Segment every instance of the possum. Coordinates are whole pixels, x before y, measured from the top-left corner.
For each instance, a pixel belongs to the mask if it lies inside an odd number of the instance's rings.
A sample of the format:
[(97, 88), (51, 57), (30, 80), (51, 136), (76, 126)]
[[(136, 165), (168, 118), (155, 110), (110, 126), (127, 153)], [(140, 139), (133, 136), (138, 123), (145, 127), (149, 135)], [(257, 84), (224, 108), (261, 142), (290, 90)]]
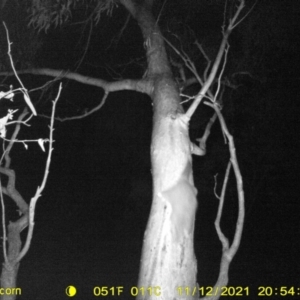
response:
[(195, 212), (197, 207), (197, 201), (196, 197), (197, 193), (197, 189), (185, 178), (183, 177), (172, 187), (162, 193), (162, 197), (170, 204), (171, 208), (171, 216), (170, 214), (172, 230), (175, 232), (175, 236), (177, 240), (181, 237), (186, 236), (185, 237), (193, 233), (194, 227)]

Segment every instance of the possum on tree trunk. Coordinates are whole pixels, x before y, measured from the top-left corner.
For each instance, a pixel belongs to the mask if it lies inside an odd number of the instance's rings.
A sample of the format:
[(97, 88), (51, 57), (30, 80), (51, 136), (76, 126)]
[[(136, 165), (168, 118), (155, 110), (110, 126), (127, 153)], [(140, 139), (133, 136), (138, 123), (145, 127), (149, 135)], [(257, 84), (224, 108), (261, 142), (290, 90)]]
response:
[(195, 213), (197, 205), (197, 190), (194, 185), (189, 182), (191, 180), (191, 176), (188, 175), (191, 173), (191, 167), (190, 163), (188, 163), (185, 171), (175, 185), (162, 193), (162, 197), (170, 204), (171, 210), (171, 224), (172, 228), (175, 232), (176, 241), (182, 237), (186, 237), (193, 232), (194, 226)]

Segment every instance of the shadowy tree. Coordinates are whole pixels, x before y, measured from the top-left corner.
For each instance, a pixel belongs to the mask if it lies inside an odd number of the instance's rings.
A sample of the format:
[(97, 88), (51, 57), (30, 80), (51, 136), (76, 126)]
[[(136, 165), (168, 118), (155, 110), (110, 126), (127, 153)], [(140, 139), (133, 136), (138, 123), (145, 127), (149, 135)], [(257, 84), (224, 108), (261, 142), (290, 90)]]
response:
[[(159, 26), (165, 0), (159, 10), (156, 2), (151, 0), (89, 1), (54, 1), (32, 0), (30, 10), (30, 24), (39, 30), (49, 31), (52, 24), (56, 26), (64, 24), (71, 20), (72, 14), (77, 15), (81, 9), (85, 14), (86, 21), (94, 21), (97, 25), (103, 13), (111, 14), (116, 4), (121, 4), (130, 14), (120, 33), (125, 30), (130, 16), (134, 19), (142, 34), (142, 41), (146, 54), (146, 62), (143, 77), (138, 79), (122, 79), (110, 82), (103, 79), (89, 77), (73, 72), (45, 68), (21, 70), (17, 74), (27, 73), (50, 76), (60, 79), (65, 78), (104, 89), (103, 99), (98, 105), (80, 115), (62, 118), (60, 120), (71, 120), (85, 118), (102, 108), (111, 92), (131, 90), (149, 95), (153, 106), (153, 124), (151, 148), (151, 155), (153, 186), (153, 194), (151, 210), (144, 238), (143, 250), (138, 285), (140, 289), (137, 299), (194, 299), (206, 295), (210, 299), (217, 299), (222, 291), (220, 287), (227, 285), (229, 266), (240, 244), (244, 219), (244, 196), (242, 179), (236, 157), (233, 138), (229, 132), (221, 112), (224, 85), (231, 85), (223, 77), (229, 49), (229, 37), (234, 28), (248, 15), (243, 12), (245, 0), (231, 1), (230, 10), (225, 7), (222, 33), (218, 49), (211, 51), (195, 41), (197, 52), (202, 58), (202, 69), (197, 67), (193, 60), (185, 50), (183, 45), (165, 37)], [(217, 118), (219, 118), (224, 136), (229, 145), (230, 159), (226, 172), (221, 194), (219, 198), (219, 207), (215, 224), (217, 233), (222, 245), (222, 256), (219, 277), (213, 290), (204, 290), (198, 287), (196, 280), (197, 264), (194, 252), (194, 226), (197, 207), (197, 190), (194, 184), (192, 165), (192, 154), (204, 155), (206, 151), (206, 142), (212, 126)], [(231, 244), (223, 233), (220, 226), (226, 188), (231, 167), (236, 177), (239, 206), (235, 233)], [(189, 135), (189, 122), (203, 99), (205, 104), (213, 109), (214, 113), (207, 124), (203, 136), (198, 138), (196, 143), (191, 141)], [(183, 92), (193, 82), (201, 86), (195, 95), (189, 96)], [(173, 73), (179, 74), (176, 81)], [(176, 59), (171, 58), (175, 55)]]

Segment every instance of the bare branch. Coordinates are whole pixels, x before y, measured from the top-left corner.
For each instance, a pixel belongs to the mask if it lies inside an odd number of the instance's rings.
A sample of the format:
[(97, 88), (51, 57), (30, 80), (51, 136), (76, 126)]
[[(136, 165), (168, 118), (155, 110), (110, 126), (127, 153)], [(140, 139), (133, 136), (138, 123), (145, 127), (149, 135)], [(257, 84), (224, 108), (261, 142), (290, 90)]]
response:
[(230, 158), (231, 164), (232, 164), (236, 179), (239, 205), (239, 209), (237, 223), (236, 230), (232, 244), (227, 255), (231, 260), (235, 254), (239, 246), (241, 238), (243, 228), (245, 212), (244, 203), (244, 197), (243, 182), (238, 162), (236, 155), (236, 151), (233, 136), (229, 132), (226, 123), (222, 114), (220, 110), (217, 105), (214, 105), (210, 103), (204, 103), (214, 108), (217, 114), (221, 124), (222, 129), (226, 136), (229, 142)]
[(218, 80), (217, 91), (215, 93), (214, 97), (213, 102), (216, 102), (217, 100), (218, 95), (221, 87), (221, 81), (225, 68), (227, 61), (228, 51), (230, 46), (227, 43), (227, 48), (225, 48), (225, 56), (223, 66), (219, 75)]
[[(13, 170), (9, 169), (11, 160), (10, 155), (9, 155), (20, 129), (20, 123), (17, 123), (16, 127), (7, 147), (4, 151), (3, 157), (1, 158), (1, 162), (4, 156), (5, 162), (5, 167), (0, 167), (0, 173), (5, 174), (8, 178), (8, 182), (6, 188), (2, 186), (1, 179), (0, 182), (0, 191), (2, 211), (2, 218), (3, 240), (3, 249), (4, 261), (8, 263), (7, 251), (6, 247), (7, 239), (7, 235), (5, 217), (5, 207), (4, 203), (3, 194), (4, 193), (14, 200), (18, 208), (23, 215), (27, 214), (28, 209), (28, 205), (20, 194), (15, 187), (15, 183), (16, 179), (15, 173)], [(21, 232), (27, 225), (28, 223), (28, 218), (27, 217), (19, 219)], [(24, 117), (29, 113), (26, 107), (23, 112), (17, 120), (21, 122)]]
[(10, 166), (11, 159), (10, 156), (10, 152), (13, 146), (17, 136), (19, 132), (21, 127), (21, 123), (20, 123), (28, 113), (28, 112), (27, 108), (25, 108), (18, 118), (19, 123), (17, 123), (15, 128), (14, 132), (9, 141), (9, 143), (5, 150), (5, 156), (4, 154), (5, 164), (5, 168), (9, 168)]
[(78, 116), (62, 118), (58, 117), (56, 119), (62, 122), (67, 121), (81, 119), (86, 117), (94, 113), (102, 108), (102, 107), (105, 103), (109, 93), (107, 92), (105, 92), (103, 97), (99, 105), (95, 107), (89, 111), (87, 111), (83, 114)]
[(27, 210), (28, 210), (28, 206), (26, 202), (15, 187), (16, 177), (14, 170), (10, 169), (5, 169), (7, 168), (0, 167), (0, 173), (5, 174), (8, 178), (8, 183), (6, 188), (4, 187), (2, 187), (2, 191), (6, 194), (11, 198), (12, 198), (18, 207), (18, 208), (22, 214), (26, 214)]
[(128, 15), (126, 19), (124, 24), (120, 30), (120, 31), (117, 35), (112, 41), (113, 42), (115, 42), (117, 44), (119, 41), (124, 32), (127, 27), (129, 23), (130, 17), (131, 19), (131, 15), (129, 12)]
[[(16, 204), (20, 212), (25, 215), (28, 210), (28, 206), (26, 202), (18, 191), (15, 187), (16, 177), (14, 170), (9, 169), (11, 160), (10, 156), (10, 152), (13, 146), (20, 129), (20, 123), (18, 123), (15, 128), (14, 132), (5, 151), (4, 155), (5, 163), (5, 167), (0, 167), (0, 173), (5, 174), (8, 178), (7, 187), (1, 187), (1, 202), (3, 201), (3, 197), (2, 192), (9, 196)], [(4, 238), (3, 243), (6, 243), (6, 232), (5, 219), (5, 215), (2, 215), (3, 228)], [(21, 225), (20, 227), (22, 231), (27, 225), (27, 218), (21, 219)], [(25, 108), (23, 112), (18, 119), (20, 122), (28, 113), (27, 108)], [(3, 212), (5, 211), (4, 207), (4, 203), (2, 203), (2, 208)], [(6, 250), (6, 246), (2, 248)]]
[(223, 36), (223, 40), (222, 41), (216, 58), (208, 78), (202, 87), (196, 98), (186, 113), (187, 117), (190, 119), (193, 114), (200, 103), (204, 96), (207, 92), (212, 84), (214, 80), (223, 56), (225, 50), (226, 44), (227, 46), (229, 36), (232, 30), (236, 20), (244, 6), (244, 0), (240, 0), (240, 4), (233, 18), (230, 22)]
[[(78, 73), (71, 72), (63, 70), (59, 70), (44, 68), (39, 69), (32, 69), (22, 70), (18, 71), (18, 74), (24, 74), (43, 75), (48, 76), (55, 77), (59, 79), (63, 79), (64, 78), (73, 80), (81, 83), (98, 87), (103, 88), (107, 92), (113, 92), (123, 90), (133, 90), (139, 92), (145, 93), (149, 95), (153, 92), (153, 82), (150, 80), (145, 78), (145, 79), (136, 80), (126, 79), (114, 82), (110, 82), (97, 78), (82, 75)], [(6, 76), (13, 75), (13, 73), (4, 72), (0, 72), (0, 76)]]
[(203, 81), (199, 75), (196, 68), (194, 64), (188, 55), (182, 50), (181, 52), (170, 42), (165, 38), (164, 39), (165, 41), (174, 51), (183, 61), (187, 68), (193, 73), (197, 80), (200, 84), (202, 87), (203, 85)]
[(77, 65), (75, 69), (76, 72), (82, 63), (87, 53), (90, 43), (92, 33), (93, 29), (93, 23), (91, 19), (90, 21), (90, 30), (89, 30), (87, 42), (85, 46), (83, 54), (80, 59), (78, 63), (75, 64)]
[[(228, 274), (229, 266), (233, 258), (237, 251), (240, 244), (243, 229), (245, 213), (243, 183), (242, 178), (239, 167), (235, 149), (234, 140), (232, 136), (229, 132), (227, 126), (219, 108), (216, 103), (204, 102), (207, 105), (213, 108), (218, 116), (221, 124), (222, 130), (226, 136), (229, 142), (230, 159), (230, 163), (228, 165), (224, 182), (222, 194), (225, 193), (225, 182), (227, 185), (227, 175), (229, 172), (230, 165), (232, 164), (237, 184), (238, 202), (238, 215), (237, 219), (236, 228), (233, 241), (229, 248), (228, 245), (227, 240), (219, 228), (217, 228), (217, 231), (223, 246), (222, 252), (221, 267), (218, 279), (214, 287), (214, 297), (204, 297), (205, 300), (211, 299), (217, 300), (220, 296), (220, 291), (219, 287), (227, 285), (228, 281)], [(220, 213), (221, 207), (219, 206), (218, 216), (215, 224), (218, 224), (219, 221), (217, 221)]]
[[(243, 0), (238, 0), (240, 1), (240, 5), (239, 5), (237, 10), (234, 16), (230, 22), (229, 27), (231, 30), (235, 28), (233, 27), (235, 27), (241, 22), (236, 23), (236, 21), (238, 17), (240, 14), (240, 13), (245, 6), (245, 1)], [(247, 17), (247, 14), (246, 15)]]
[(221, 195), (222, 196), (218, 197), (219, 201), (218, 211), (217, 216), (215, 222), (215, 227), (219, 238), (222, 244), (222, 247), (223, 251), (227, 250), (229, 246), (229, 242), (225, 235), (223, 233), (220, 226), (220, 223), (223, 210), (224, 202), (225, 198), (226, 190), (228, 183), (229, 175), (231, 166), (231, 162), (229, 162), (227, 166), (223, 184), (222, 189)]
[(203, 48), (201, 44), (197, 41), (195, 43), (202, 54), (206, 60), (207, 61), (207, 65), (203, 74), (203, 77), (206, 82), (207, 79), (207, 74), (209, 69), (211, 65), (211, 61), (210, 59)]
[(204, 133), (202, 137), (203, 138), (199, 138), (195, 139), (199, 142), (199, 146), (204, 152), (205, 155), (206, 151), (206, 141), (210, 134), (211, 128), (215, 121), (217, 117), (217, 116), (216, 112), (210, 119), (206, 126)]
[(5, 23), (4, 21), (3, 24), (5, 28), (7, 36), (8, 47), (8, 51), (7, 53), (9, 57), (11, 66), (14, 74), (20, 84), (22, 88), (23, 96), (24, 94), (24, 99), (34, 115), (36, 116), (37, 114), (35, 109), (31, 101), (27, 90), (24, 86), (16, 71), (13, 60), (11, 54), (11, 43), (9, 37), (9, 33)]
[(23, 248), (19, 254), (17, 259), (15, 260), (18, 262), (23, 258), (28, 251), (28, 250), (30, 246), (33, 233), (34, 226), (34, 222), (35, 208), (37, 201), (41, 195), (41, 194), (45, 187), (49, 172), (53, 148), (53, 141), (54, 121), (54, 117), (55, 113), (56, 105), (60, 96), (62, 88), (62, 84), (60, 84), (58, 93), (55, 100), (53, 102), (52, 114), (51, 119), (50, 126), (49, 143), (49, 147), (47, 161), (46, 163), (44, 175), (41, 186), (37, 188), (37, 190), (33, 198), (31, 199), (29, 207), (29, 224), (28, 231), (25, 244)]
[(244, 20), (251, 12), (256, 5), (258, 1), (259, 0), (256, 0), (256, 1), (250, 9), (243, 18), (240, 18), (242, 19), (238, 21), (233, 27), (233, 29), (237, 26), (242, 22), (244, 21)]

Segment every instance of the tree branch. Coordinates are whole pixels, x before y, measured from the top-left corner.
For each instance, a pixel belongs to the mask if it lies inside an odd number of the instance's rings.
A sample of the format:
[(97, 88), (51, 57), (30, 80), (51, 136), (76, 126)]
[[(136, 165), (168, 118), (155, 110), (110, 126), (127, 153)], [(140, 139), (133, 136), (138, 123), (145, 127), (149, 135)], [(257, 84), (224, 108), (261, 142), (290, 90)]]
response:
[(44, 176), (40, 187), (38, 187), (36, 192), (33, 198), (31, 199), (29, 207), (29, 222), (28, 231), (25, 243), (23, 248), (19, 254), (16, 260), (18, 263), (26, 254), (30, 246), (33, 233), (34, 225), (34, 221), (35, 209), (37, 201), (41, 195), (41, 192), (44, 190), (49, 173), (49, 171), (51, 160), (53, 148), (53, 142), (54, 120), (54, 116), (57, 102), (60, 96), (62, 88), (62, 85), (60, 84), (58, 93), (55, 100), (53, 101), (53, 105), (50, 125), (49, 146), (48, 154), (45, 169)]
[[(139, 79), (141, 80), (126, 79), (114, 82), (110, 82), (97, 78), (87, 76), (77, 73), (63, 70), (59, 70), (44, 68), (40, 68), (36, 69), (32, 69), (20, 70), (16, 72), (19, 74), (28, 74), (55, 77), (58, 79), (62, 79), (64, 78), (69, 79), (85, 84), (93, 86), (99, 87), (105, 90), (105, 92), (114, 92), (124, 90), (131, 90), (148, 94), (149, 96), (152, 92), (153, 88), (153, 82), (148, 79)], [(11, 72), (0, 72), (0, 76), (10, 76), (15, 75)]]
[[(227, 167), (225, 178), (223, 186), (222, 193), (219, 206), (218, 213), (215, 223), (218, 235), (222, 243), (222, 254), (220, 270), (218, 279), (214, 287), (213, 293), (214, 297), (205, 297), (204, 300), (215, 300), (219, 299), (221, 291), (220, 287), (227, 285), (228, 281), (228, 274), (229, 266), (239, 247), (241, 239), (243, 229), (245, 213), (244, 198), (243, 182), (239, 167), (238, 162), (236, 155), (234, 140), (232, 136), (229, 132), (226, 124), (222, 114), (217, 104), (218, 103), (203, 102), (207, 105), (213, 108), (218, 116), (220, 121), (223, 132), (227, 138), (229, 142), (230, 162)], [(221, 231), (219, 227), (219, 221), (224, 199), (224, 195), (229, 173), (230, 168), (231, 164), (232, 164), (237, 184), (238, 202), (238, 215), (237, 219), (236, 228), (233, 241), (230, 247), (227, 239)]]
[(102, 107), (105, 103), (109, 93), (107, 92), (106, 91), (99, 105), (95, 107), (89, 111), (87, 111), (81, 115), (79, 115), (71, 117), (67, 117), (63, 118), (57, 117), (56, 119), (62, 122), (67, 121), (75, 120), (84, 118), (88, 116), (101, 109)]
[(10, 156), (10, 152), (16, 140), (16, 138), (19, 132), (21, 127), (21, 123), (20, 123), (25, 117), (28, 113), (28, 111), (26, 107), (18, 118), (18, 123), (17, 123), (13, 134), (10, 139), (8, 146), (6, 147), (4, 156), (5, 162), (5, 168), (9, 168), (10, 166), (11, 159)]
[(213, 82), (215, 78), (225, 50), (226, 44), (227, 46), (229, 36), (231, 32), (235, 25), (235, 21), (236, 21), (241, 11), (244, 7), (244, 0), (240, 0), (240, 4), (233, 18), (234, 19), (231, 19), (229, 24), (225, 32), (224, 32), (222, 41), (217, 55), (208, 78), (202, 87), (196, 98), (186, 113), (187, 117), (190, 118), (193, 114), (203, 98), (209, 89)]
[(12, 43), (10, 42), (9, 33), (5, 23), (4, 21), (3, 24), (5, 28), (7, 36), (8, 46), (8, 51), (7, 53), (9, 57), (11, 66), (13, 70), (13, 73), (18, 81), (22, 88), (21, 90), (24, 96), (24, 99), (27, 104), (30, 108), (32, 112), (35, 116), (37, 115), (36, 111), (31, 101), (27, 90), (20, 79), (16, 71), (11, 53), (11, 45)]

